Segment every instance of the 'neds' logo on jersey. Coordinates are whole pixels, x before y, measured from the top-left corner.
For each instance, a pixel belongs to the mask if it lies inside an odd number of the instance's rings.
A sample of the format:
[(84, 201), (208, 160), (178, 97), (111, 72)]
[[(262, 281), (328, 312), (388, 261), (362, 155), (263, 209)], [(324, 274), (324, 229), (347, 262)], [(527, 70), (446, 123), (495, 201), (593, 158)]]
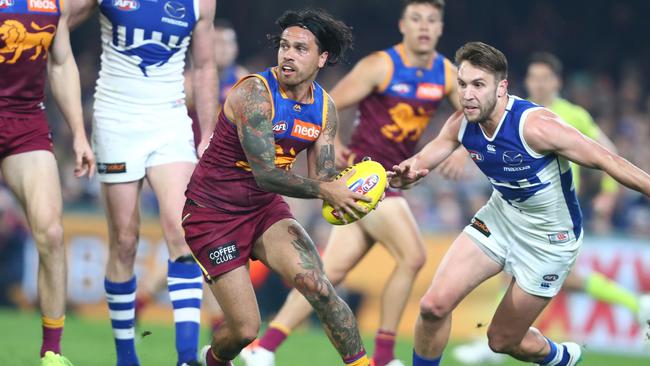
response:
[[(28, 10), (38, 12), (48, 12), (52, 13), (58, 11), (54, 0), (28, 0)], [(14, 0), (8, 0), (12, 2)]]
[(353, 192), (361, 194), (364, 194), (368, 192), (373, 188), (379, 183), (379, 177), (376, 173), (366, 178), (360, 178), (354, 182), (348, 188)]
[(428, 83), (419, 83), (416, 93), (416, 97), (420, 99), (435, 100), (439, 100), (443, 98), (444, 94), (443, 86), (438, 84)]
[(275, 135), (276, 134), (281, 134), (287, 131), (288, 126), (287, 122), (283, 121), (281, 121), (273, 125), (272, 129)]
[(295, 118), (291, 135), (298, 138), (311, 141), (315, 141), (320, 135), (321, 127), (317, 125), (307, 122), (302, 121)]
[(15, 3), (14, 0), (0, 0), (0, 9), (8, 8), (14, 6)]
[(138, 1), (136, 0), (113, 0), (113, 6), (118, 9), (124, 11), (133, 11), (139, 9), (140, 5)]

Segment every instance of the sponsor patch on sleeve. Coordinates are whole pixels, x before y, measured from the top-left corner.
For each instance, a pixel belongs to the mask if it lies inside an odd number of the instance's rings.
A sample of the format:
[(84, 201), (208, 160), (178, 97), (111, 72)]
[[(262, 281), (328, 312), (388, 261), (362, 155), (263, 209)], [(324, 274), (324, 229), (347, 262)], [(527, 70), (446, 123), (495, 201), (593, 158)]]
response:
[(486, 224), (481, 220), (475, 217), (471, 220), (471, 227), (475, 228), (477, 230), (487, 237), (491, 237), (491, 233)]

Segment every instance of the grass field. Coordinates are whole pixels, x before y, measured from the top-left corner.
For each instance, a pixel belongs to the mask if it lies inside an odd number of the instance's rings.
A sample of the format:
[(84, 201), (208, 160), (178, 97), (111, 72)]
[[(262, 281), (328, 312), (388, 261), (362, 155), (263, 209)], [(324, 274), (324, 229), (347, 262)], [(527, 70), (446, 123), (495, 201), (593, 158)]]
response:
[[(69, 315), (66, 320), (66, 325), (63, 342), (63, 351), (76, 366), (115, 366), (115, 361), (112, 334), (108, 321), (90, 320)], [(39, 315), (34, 313), (21, 313), (0, 308), (0, 366), (9, 366), (38, 365), (38, 355), (41, 335)], [(277, 366), (326, 366), (341, 365), (340, 359), (320, 330), (297, 330), (279, 350), (276, 361)], [(175, 365), (176, 360), (173, 327), (151, 324), (142, 324), (138, 330), (139, 335), (148, 330), (151, 335), (137, 338), (137, 348), (142, 366), (157, 365)], [(650, 358), (628, 357), (587, 352), (582, 365), (593, 366), (650, 366)], [(410, 364), (411, 344), (410, 339), (399, 339), (396, 352), (398, 357)], [(443, 359), (443, 366), (454, 366), (461, 365), (449, 356)], [(509, 360), (499, 365), (524, 365), (524, 363)], [(370, 349), (373, 345), (372, 336), (365, 337), (365, 343)], [(205, 344), (208, 339), (207, 329), (202, 334), (201, 344)], [(236, 361), (237, 366), (244, 365)]]

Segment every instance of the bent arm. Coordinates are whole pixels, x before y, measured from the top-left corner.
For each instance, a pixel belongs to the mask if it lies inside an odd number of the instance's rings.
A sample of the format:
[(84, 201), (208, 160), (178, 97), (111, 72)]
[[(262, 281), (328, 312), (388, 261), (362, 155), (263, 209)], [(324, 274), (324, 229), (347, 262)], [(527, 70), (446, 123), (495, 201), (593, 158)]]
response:
[(262, 189), (288, 196), (300, 198), (321, 198), (321, 181), (300, 176), (276, 167), (275, 162), (276, 153), (274, 135), (272, 129), (272, 104), (270, 92), (261, 80), (255, 77), (251, 77), (243, 82), (230, 94), (225, 107), (227, 112), (230, 110), (237, 127), (240, 141), (257, 183)]
[(534, 150), (541, 153), (547, 153), (554, 152), (576, 163), (586, 167), (600, 169), (625, 186), (650, 196), (650, 175), (595, 141), (585, 136), (548, 110), (540, 110), (530, 114), (525, 122), (524, 131), (524, 137), (528, 145)]
[(336, 107), (330, 98), (327, 98), (327, 113), (324, 128), (317, 140), (308, 150), (308, 169), (310, 178), (326, 181), (334, 179), (338, 172), (335, 167), (335, 149), (334, 142), (337, 131), (338, 119), (338, 115)]
[(97, 0), (72, 0), (70, 1), (66, 1), (65, 5), (68, 10), (69, 15), (67, 20), (67, 24), (70, 29), (74, 30), (78, 26), (88, 19), (99, 5)]
[(415, 155), (404, 162), (409, 164), (412, 170), (419, 170), (426, 169), (430, 171), (436, 167), (456, 150), (460, 145), (458, 138), (458, 134), (463, 116), (462, 112), (454, 112), (445, 123), (437, 137), (425, 145), (423, 149)]
[(83, 119), (79, 73), (70, 44), (68, 22), (69, 13), (65, 8), (58, 22), (57, 31), (51, 48), (48, 60), (48, 79), (55, 101), (65, 120), (71, 130), (73, 135), (73, 139), (77, 141), (81, 139), (86, 140), (86, 134)]
[(194, 103), (197, 113), (201, 134), (201, 143), (204, 145), (211, 135), (216, 124), (217, 96), (217, 89), (218, 83), (214, 47), (214, 34), (212, 21), (214, 17), (216, 5), (216, 1), (210, 0), (200, 0), (200, 17), (193, 31), (191, 45), (192, 67), (191, 71), (192, 81), (192, 91)]

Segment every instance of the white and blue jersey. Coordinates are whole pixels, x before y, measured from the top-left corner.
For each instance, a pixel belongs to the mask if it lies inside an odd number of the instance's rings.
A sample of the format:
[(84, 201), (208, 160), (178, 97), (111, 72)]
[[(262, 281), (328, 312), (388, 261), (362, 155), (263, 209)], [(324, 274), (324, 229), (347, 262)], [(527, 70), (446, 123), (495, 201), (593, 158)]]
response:
[(95, 97), (97, 111), (119, 109), (129, 111), (135, 108), (150, 107), (154, 108), (183, 106), (185, 96), (183, 84), (184, 80), (183, 73), (186, 55), (192, 32), (199, 17), (198, 0), (98, 0), (100, 9), (101, 36), (102, 44), (101, 66)]
[(551, 223), (567, 222), (577, 239), (582, 232), (582, 216), (573, 184), (569, 161), (553, 153), (542, 155), (537, 153), (528, 146), (523, 136), (523, 127), (528, 113), (541, 107), (533, 103), (510, 95), (504, 115), (492, 137), (487, 137), (478, 123), (469, 123), (464, 119), (459, 132), (459, 140), (468, 151), (471, 157), (478, 167), (489, 179), (493, 187), (507, 203), (527, 215), (540, 218), (545, 218)]
[(491, 137), (486, 136), (479, 123), (470, 123), (464, 119), (459, 130), (458, 139), (469, 152), (471, 157), (480, 169), (488, 178), (494, 189), (492, 196), (485, 206), (478, 211), (470, 224), (464, 230), (486, 254), (502, 266), (504, 271), (511, 274), (516, 280), (518, 285), (529, 294), (546, 297), (556, 296), (575, 261), (582, 242), (582, 216), (573, 184), (569, 161), (555, 153), (539, 154), (529, 147), (524, 138), (523, 130), (528, 114), (543, 107), (514, 96), (510, 96), (502, 119)]

